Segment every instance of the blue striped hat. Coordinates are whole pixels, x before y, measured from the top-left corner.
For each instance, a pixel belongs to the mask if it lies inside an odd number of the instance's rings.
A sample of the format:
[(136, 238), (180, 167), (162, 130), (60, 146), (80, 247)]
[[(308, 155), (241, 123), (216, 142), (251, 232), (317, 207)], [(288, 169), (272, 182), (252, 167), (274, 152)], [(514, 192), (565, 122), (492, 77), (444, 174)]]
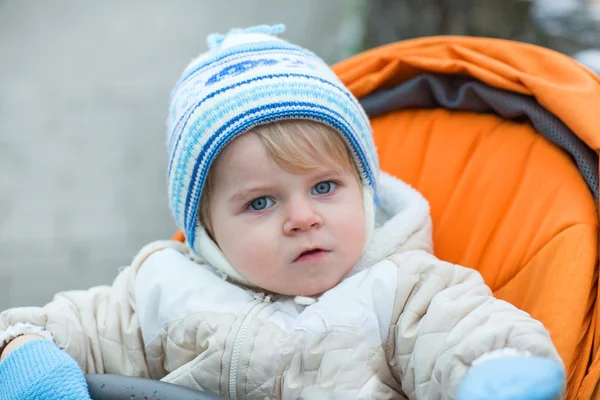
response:
[(200, 235), (205, 233), (198, 216), (199, 205), (209, 168), (226, 145), (239, 135), (256, 126), (287, 119), (308, 119), (325, 123), (341, 133), (353, 154), (364, 184), (375, 193), (378, 170), (378, 161), (368, 119), (355, 97), (350, 93), (324, 61), (311, 52), (274, 36), (284, 30), (283, 24), (231, 30), (227, 35), (213, 34), (207, 38), (209, 51), (194, 59), (184, 71), (172, 93), (167, 128), (167, 142), (169, 158), (168, 173), (168, 191), (171, 208), (177, 225), (184, 232), (190, 246), (196, 253)]

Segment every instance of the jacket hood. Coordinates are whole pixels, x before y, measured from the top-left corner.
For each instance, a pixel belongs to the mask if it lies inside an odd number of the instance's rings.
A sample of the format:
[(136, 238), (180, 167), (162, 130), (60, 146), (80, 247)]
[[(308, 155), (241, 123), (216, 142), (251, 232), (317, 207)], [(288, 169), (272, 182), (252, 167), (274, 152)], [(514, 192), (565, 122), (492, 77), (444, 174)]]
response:
[(380, 176), (379, 189), (379, 205), (376, 210), (375, 219), (376, 226), (370, 241), (357, 265), (350, 271), (349, 276), (361, 271), (388, 257), (402, 247), (404, 250), (419, 249), (432, 253), (431, 222), (429, 204), (422, 194), (403, 181), (386, 173), (382, 172)]

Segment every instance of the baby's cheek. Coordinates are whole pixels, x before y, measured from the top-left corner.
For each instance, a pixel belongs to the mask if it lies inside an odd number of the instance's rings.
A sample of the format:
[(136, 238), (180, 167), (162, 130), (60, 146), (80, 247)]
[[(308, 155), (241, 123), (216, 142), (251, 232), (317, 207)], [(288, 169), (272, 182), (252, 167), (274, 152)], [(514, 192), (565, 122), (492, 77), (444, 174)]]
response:
[(350, 216), (340, 219), (336, 230), (338, 238), (348, 254), (360, 256), (364, 247), (366, 240), (366, 228), (364, 216), (362, 213)]
[(272, 244), (270, 245), (264, 241), (256, 238), (257, 237), (249, 237), (244, 240), (240, 240), (238, 244), (238, 249), (236, 257), (236, 265), (233, 266), (244, 276), (251, 281), (256, 279), (260, 280), (261, 276), (266, 273), (270, 265), (272, 265), (272, 260), (274, 249)]

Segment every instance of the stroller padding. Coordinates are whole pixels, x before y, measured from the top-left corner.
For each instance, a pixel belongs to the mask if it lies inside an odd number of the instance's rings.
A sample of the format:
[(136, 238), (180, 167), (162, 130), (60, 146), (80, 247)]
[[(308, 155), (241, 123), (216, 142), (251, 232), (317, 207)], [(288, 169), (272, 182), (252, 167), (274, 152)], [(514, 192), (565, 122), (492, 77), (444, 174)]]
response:
[[(600, 398), (600, 307), (597, 302), (598, 284), (598, 228), (597, 199), (598, 185), (589, 175), (599, 176), (597, 159), (591, 175), (585, 170), (591, 159), (560, 134), (554, 139), (529, 110), (512, 110), (523, 117), (502, 117), (504, 106), (480, 113), (473, 110), (451, 110), (451, 105), (462, 101), (450, 96), (448, 104), (431, 105), (381, 114), (372, 119), (382, 168), (417, 187), (430, 201), (434, 226), (434, 250), (439, 257), (478, 269), (497, 296), (514, 304), (541, 320), (549, 330), (568, 370), (567, 400)], [(600, 77), (571, 58), (540, 46), (499, 39), (461, 36), (437, 36), (400, 41), (360, 53), (335, 65), (334, 70), (355, 96), (363, 100), (374, 93), (393, 88), (424, 75), (466, 77), (491, 87), (524, 96), (558, 119), (596, 154), (600, 154)], [(556, 142), (564, 151), (551, 143), (548, 138)], [(419, 85), (432, 85), (426, 81)]]
[(542, 136), (526, 121), (506, 120), (496, 115), (462, 111), (439, 109), (410, 109), (393, 112), (371, 119), (382, 168), (412, 185), (422, 192), (430, 203), (434, 229), (434, 252), (442, 259), (477, 269), (498, 297), (508, 301), (543, 321), (568, 367), (571, 363), (581, 340), (580, 333), (589, 323), (590, 306), (589, 295), (592, 291), (597, 255), (597, 217), (595, 203), (585, 182), (572, 159)]
[(598, 199), (598, 155), (591, 149), (561, 121), (545, 109), (531, 97), (492, 87), (468, 77), (448, 75), (423, 74), (400, 84), (393, 88), (378, 91), (360, 99), (361, 104), (371, 118), (397, 110), (412, 108), (433, 108), (442, 107), (454, 110), (464, 110), (482, 113), (493, 113), (509, 120), (517, 120), (528, 119), (538, 132), (572, 156), (592, 193)]

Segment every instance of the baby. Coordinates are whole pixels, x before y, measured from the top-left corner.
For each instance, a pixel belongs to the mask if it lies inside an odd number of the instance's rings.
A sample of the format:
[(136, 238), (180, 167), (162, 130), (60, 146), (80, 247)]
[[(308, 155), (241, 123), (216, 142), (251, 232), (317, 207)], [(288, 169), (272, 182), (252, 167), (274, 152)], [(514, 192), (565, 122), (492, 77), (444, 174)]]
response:
[[(495, 299), (477, 271), (437, 260), (432, 251), (430, 215), (426, 199), (403, 182), (380, 171), (368, 119), (357, 101), (322, 60), (308, 51), (275, 37), (283, 28), (262, 26), (209, 37), (209, 51), (191, 62), (172, 93), (168, 127), (168, 190), (173, 216), (187, 241), (164, 241), (148, 244), (110, 286), (60, 293), (44, 308), (11, 309), (0, 314), (0, 345), (5, 345), (0, 366), (2, 398), (23, 398), (34, 388), (48, 398), (57, 384), (63, 391), (60, 398), (83, 398), (86, 387), (80, 371), (149, 377), (237, 399), (285, 398), (396, 399), (553, 399), (561, 397), (564, 387), (563, 365), (543, 325), (508, 303)], [(42, 365), (40, 373), (30, 372), (31, 365)]]

